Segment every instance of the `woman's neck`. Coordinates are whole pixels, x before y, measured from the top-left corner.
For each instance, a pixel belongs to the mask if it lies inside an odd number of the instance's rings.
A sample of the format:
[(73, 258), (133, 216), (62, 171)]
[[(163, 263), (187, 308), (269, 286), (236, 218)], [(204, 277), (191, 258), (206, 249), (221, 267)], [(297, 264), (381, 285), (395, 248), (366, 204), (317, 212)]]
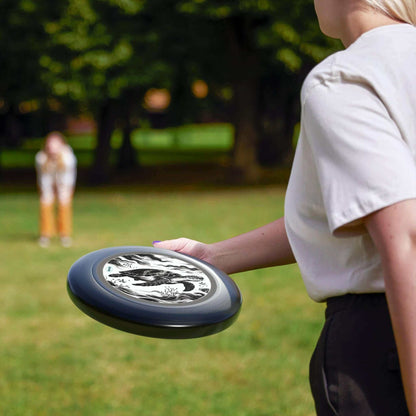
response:
[(368, 31), (378, 27), (389, 25), (403, 23), (380, 12), (371, 10), (355, 9), (346, 14), (340, 31), (340, 38), (345, 47), (349, 46), (363, 34)]

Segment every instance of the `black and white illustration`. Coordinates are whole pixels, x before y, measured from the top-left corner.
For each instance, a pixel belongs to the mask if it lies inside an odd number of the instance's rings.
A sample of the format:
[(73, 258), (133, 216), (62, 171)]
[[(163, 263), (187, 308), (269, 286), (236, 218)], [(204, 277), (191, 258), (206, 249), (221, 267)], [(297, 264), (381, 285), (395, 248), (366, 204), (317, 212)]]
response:
[(115, 257), (106, 262), (103, 267), (103, 276), (106, 282), (115, 288), (124, 293), (139, 299), (152, 302), (171, 304), (182, 304), (196, 301), (207, 295), (213, 286), (209, 277), (201, 270), (191, 263), (172, 257), (157, 254), (135, 254), (130, 253)]

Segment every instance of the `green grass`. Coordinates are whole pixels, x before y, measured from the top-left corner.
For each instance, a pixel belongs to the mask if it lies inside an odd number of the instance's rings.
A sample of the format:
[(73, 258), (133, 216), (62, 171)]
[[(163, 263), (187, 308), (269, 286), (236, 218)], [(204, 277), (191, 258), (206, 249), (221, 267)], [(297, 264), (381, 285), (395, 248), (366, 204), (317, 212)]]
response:
[[(168, 128), (164, 130), (140, 129), (133, 131), (131, 139), (133, 145), (137, 152), (138, 161), (143, 165), (150, 165), (168, 163), (190, 163), (217, 162), (223, 160), (232, 148), (234, 131), (232, 125), (224, 124), (187, 125), (175, 128)], [(25, 141), (20, 149), (3, 149), (0, 153), (0, 166), (4, 168), (22, 168), (33, 167), (35, 154), (42, 146), (44, 138), (33, 138)], [(75, 151), (80, 166), (89, 166), (93, 160), (93, 151), (96, 145), (96, 136), (87, 134), (83, 135), (68, 136), (68, 141)], [(117, 129), (112, 136), (111, 143), (113, 151), (112, 158), (114, 163), (117, 158), (117, 152), (121, 144), (121, 132)]]
[(0, 248), (2, 255), (0, 303), (2, 311), (0, 315), (0, 414), (6, 416), (53, 416), (57, 415), (108, 416), (144, 415), (149, 416), (227, 415), (240, 416), (312, 416), (314, 412), (307, 379), (308, 362), (322, 321), (322, 306), (312, 302), (307, 296), (296, 266), (260, 270), (233, 276), (243, 293), (243, 307), (237, 322), (224, 332), (205, 338), (190, 340), (165, 340), (146, 338), (124, 333), (99, 324), (82, 313), (72, 304), (66, 292), (66, 275), (71, 264), (82, 255), (103, 247), (122, 245), (150, 245), (152, 241), (184, 235), (209, 242), (240, 233), (274, 219), (282, 214), (284, 191), (276, 187), (267, 187), (256, 190), (248, 189), (162, 192), (139, 190), (77, 190), (74, 203), (74, 246), (68, 249), (61, 248), (56, 241), (46, 250), (36, 245), (38, 204), (36, 192), (0, 193)]

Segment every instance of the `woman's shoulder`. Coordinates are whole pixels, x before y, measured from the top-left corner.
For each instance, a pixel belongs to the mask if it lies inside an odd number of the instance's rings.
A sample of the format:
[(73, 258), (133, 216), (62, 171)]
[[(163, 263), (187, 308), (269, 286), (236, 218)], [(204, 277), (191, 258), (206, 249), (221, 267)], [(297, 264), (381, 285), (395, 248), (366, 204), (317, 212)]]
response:
[(308, 96), (317, 86), (329, 87), (334, 84), (346, 83), (363, 84), (375, 90), (393, 81), (416, 66), (416, 29), (409, 25), (392, 25), (377, 28), (365, 33), (346, 49), (335, 53), (331, 55), (315, 66), (305, 79), (302, 89), (302, 103)]
[(339, 51), (329, 56), (325, 59), (316, 65), (309, 73), (305, 79), (302, 86), (301, 95), (301, 99), (302, 103), (304, 102), (311, 91), (315, 88), (321, 85), (327, 85), (334, 80), (335, 68), (336, 64), (340, 61), (340, 55), (345, 54), (345, 51)]
[(302, 92), (302, 96), (306, 97), (315, 87), (320, 86), (329, 87), (334, 84), (342, 82), (367, 82), (371, 72), (362, 68), (370, 66), (369, 55), (361, 51), (354, 48), (347, 48), (347, 49), (339, 51), (329, 56), (314, 67), (310, 72), (303, 83)]

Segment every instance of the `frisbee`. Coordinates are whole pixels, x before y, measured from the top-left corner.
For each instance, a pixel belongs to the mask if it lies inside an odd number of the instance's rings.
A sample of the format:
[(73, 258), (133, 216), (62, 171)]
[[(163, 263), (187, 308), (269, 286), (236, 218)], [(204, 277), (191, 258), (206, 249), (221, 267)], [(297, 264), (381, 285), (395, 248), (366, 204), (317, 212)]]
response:
[(176, 252), (152, 247), (134, 246), (123, 246), (102, 249), (86, 254), (75, 262), (69, 270), (67, 281), (67, 287), (70, 298), (79, 309), (96, 320), (111, 327), (127, 332), (139, 335), (160, 338), (182, 339), (202, 337), (217, 333), (227, 328), (237, 319), (242, 303), (241, 294), (237, 286), (230, 277), (213, 266), (199, 259)]

